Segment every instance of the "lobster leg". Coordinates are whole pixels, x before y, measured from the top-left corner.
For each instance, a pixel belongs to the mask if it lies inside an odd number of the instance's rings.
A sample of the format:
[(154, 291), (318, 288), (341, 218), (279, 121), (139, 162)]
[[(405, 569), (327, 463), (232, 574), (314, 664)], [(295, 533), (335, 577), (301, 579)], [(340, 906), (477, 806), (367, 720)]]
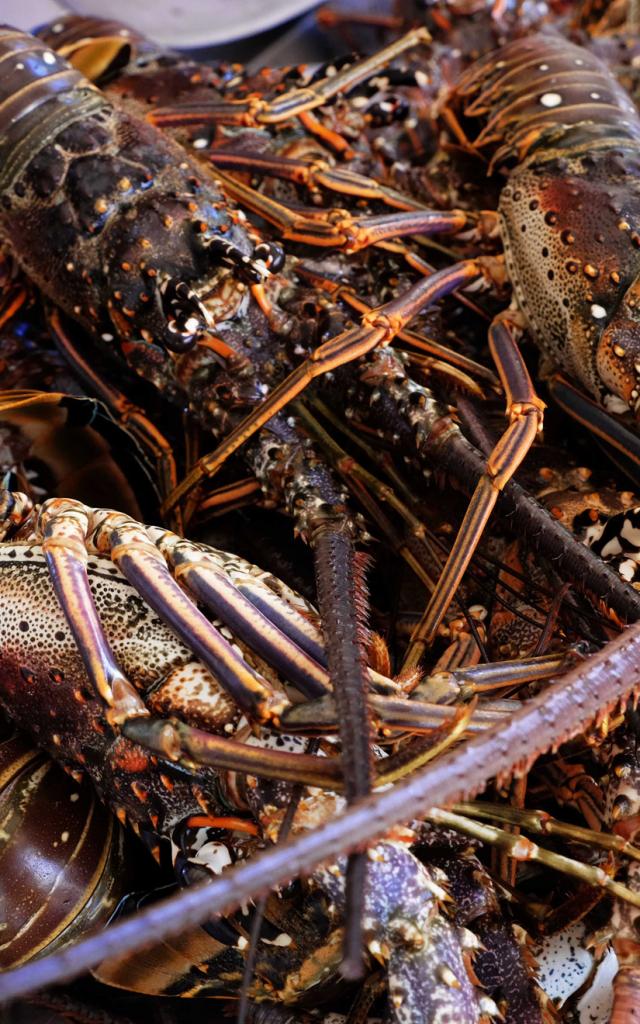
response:
[(180, 720), (138, 716), (129, 719), (123, 724), (122, 734), (132, 741), (155, 751), (162, 757), (189, 767), (206, 764), (221, 769), (289, 782), (338, 790), (343, 788), (341, 767), (338, 760), (301, 753), (293, 753), (240, 743), (184, 724)]
[(479, 791), (492, 776), (524, 771), (535, 757), (585, 730), (640, 687), (640, 626), (634, 625), (569, 674), (526, 703), (504, 723), (456, 749), (387, 790), (376, 794), (327, 824), (239, 865), (212, 883), (187, 889), (174, 897), (110, 928), (88, 937), (72, 949), (29, 964), (0, 976), (0, 999), (17, 998), (46, 985), (74, 978), (110, 955), (133, 952), (156, 940), (177, 934), (217, 913), (223, 913), (259, 892), (280, 885), (320, 863), (334, 860), (336, 852), (369, 842), (410, 815), (414, 817), (432, 806), (451, 804)]
[[(129, 727), (138, 742), (160, 735), (162, 754), (175, 760), (181, 727), (196, 737), (191, 746), (205, 748), (210, 759), (217, 767), (331, 788), (340, 788), (341, 770), (338, 762), (275, 750), (265, 753), (266, 772), (262, 773), (260, 752), (253, 747), (151, 716), (146, 704), (121, 670), (99, 619), (87, 571), (88, 553), (107, 550), (115, 562), (122, 564), (124, 548), (132, 551), (133, 577), (142, 580), (141, 590), (151, 590), (151, 598), (178, 601), (183, 596), (175, 616), (154, 605), (154, 609), (165, 616), (174, 630), (184, 633), (185, 623), (200, 631), (191, 637), (191, 647), (205, 657), (216, 679), (234, 694), (253, 686), (244, 700), (246, 711), (260, 686), (262, 702), (273, 712), (277, 702), (267, 682), (252, 671), (234, 647), (205, 619), (203, 629), (197, 618), (189, 621), (184, 604), (185, 595), (173, 580), (175, 591), (165, 584), (168, 573), (163, 557), (140, 524), (119, 513), (91, 509), (74, 500), (52, 499), (40, 510), (36, 525), (55, 591), (94, 689), (106, 706), (108, 724), (126, 734)], [(218, 587), (219, 598), (226, 611), (236, 611), (230, 618), (232, 625), (240, 623), (240, 631), (253, 638), (261, 625), (267, 630), (261, 649), (272, 661), (295, 666), (295, 652), (304, 668), (316, 669), (320, 681), (327, 676), (304, 652), (296, 650), (275, 628), (240, 594), (234, 606), (228, 587)], [(7, 527), (22, 524), (31, 507), (25, 496), (4, 492), (2, 498)], [(162, 538), (175, 546), (194, 547), (159, 529)], [(278, 644), (291, 649), (293, 659), (276, 650)], [(155, 592), (148, 582), (153, 574), (161, 581)], [(281, 707), (287, 705), (286, 699), (280, 698)], [(212, 563), (216, 552), (210, 548)], [(131, 570), (131, 562), (122, 566)]]
[(95, 532), (95, 542), (99, 550), (108, 551), (114, 562), (133, 586), (157, 613), (194, 652), (244, 711), (253, 718), (264, 723), (276, 720), (284, 701), (247, 663), (242, 656), (210, 623), (173, 579), (162, 555), (141, 525), (119, 513), (105, 513)]
[[(119, 668), (100, 623), (89, 585), (86, 568), (88, 533), (93, 530), (92, 540), (100, 551), (108, 551), (116, 564), (149, 604), (190, 647), (246, 712), (264, 722), (277, 723), (278, 713), (288, 703), (260, 677), (202, 614), (170, 575), (163, 555), (140, 524), (119, 513), (94, 513), (78, 502), (54, 498), (42, 508), (38, 526), (58, 597), (67, 617), (95, 688), (119, 720), (147, 712), (144, 705)], [(298, 649), (258, 610), (239, 592), (233, 595), (215, 570), (207, 566), (205, 555), (202, 568), (192, 567), (191, 572), (210, 603), (227, 613), (233, 625), (251, 641), (256, 641), (267, 658), (286, 672), (290, 670), (300, 688), (315, 696), (328, 691), (327, 673), (303, 651)], [(178, 546), (179, 538), (168, 535)]]
[(156, 465), (161, 495), (166, 496), (175, 488), (177, 481), (176, 465), (171, 445), (144, 413), (108, 382), (92, 367), (82, 355), (64, 326), (58, 310), (52, 310), (48, 317), (49, 327), (59, 348), (70, 365), (91, 390), (127, 428), (150, 456)]
[(623, 423), (608, 414), (605, 409), (575, 387), (561, 376), (554, 376), (548, 383), (549, 390), (555, 402), (570, 416), (603, 442), (618, 455), (623, 469), (637, 483), (640, 479), (640, 440), (636, 434), (626, 428)]
[(528, 452), (541, 428), (544, 404), (537, 396), (517, 344), (519, 324), (515, 314), (510, 312), (494, 319), (489, 331), (489, 344), (506, 394), (506, 412), (509, 419), (509, 426), (494, 448), (487, 461), (486, 475), (478, 482), (439, 582), (412, 640), (419, 643), (432, 640), (459, 586), (501, 490), (513, 475)]
[(66, 502), (54, 499), (41, 513), (38, 524), (42, 537), (42, 545), (58, 600), (64, 610), (87, 672), (96, 692), (107, 705), (112, 722), (122, 721), (133, 714), (147, 714), (147, 709), (143, 701), (119, 667), (99, 619), (88, 580), (86, 538), (89, 521), (87, 511), (79, 502)]
[(207, 156), (217, 168), (242, 171), (276, 177), (314, 190), (322, 188), (358, 199), (378, 200), (393, 208), (401, 210), (419, 210), (425, 208), (423, 203), (408, 194), (403, 193), (372, 178), (342, 167), (334, 167), (327, 161), (319, 160), (311, 162), (267, 153), (238, 151), (226, 148), (209, 150)]
[(356, 218), (345, 209), (323, 210), (319, 213), (309, 209), (302, 214), (236, 180), (225, 175), (222, 179), (224, 190), (230, 197), (275, 226), (284, 240), (324, 247), (338, 248), (349, 254), (391, 238), (446, 233), (459, 233), (470, 226), (476, 227), (477, 218), (461, 210), (437, 211), (424, 207), (380, 215)]
[(418, 28), (411, 31), (370, 57), (363, 59), (308, 87), (289, 91), (271, 101), (267, 101), (255, 95), (246, 99), (214, 102), (207, 104), (182, 104), (179, 109), (171, 107), (157, 108), (148, 116), (153, 124), (164, 127), (211, 123), (246, 125), (277, 124), (312, 111), (340, 93), (346, 92), (373, 75), (388, 63), (410, 48), (429, 42), (431, 37), (425, 28)]
[(388, 345), (398, 333), (421, 310), (460, 287), (472, 284), (482, 278), (491, 266), (490, 261), (479, 259), (458, 263), (414, 284), (403, 296), (362, 315), (361, 326), (346, 331), (321, 345), (280, 384), (274, 388), (262, 404), (228, 435), (216, 451), (202, 458), (165, 502), (164, 511), (169, 511), (206, 477), (213, 476), (227, 459), (273, 416), (289, 402), (302, 392), (314, 378), (360, 357), (380, 345)]
[[(380, 431), (390, 444), (404, 455), (411, 450), (424, 470), (436, 468), (468, 495), (486, 471), (486, 457), (470, 443), (431, 392), (407, 376), (405, 367), (392, 348), (373, 352), (363, 368), (349, 367), (335, 376), (331, 389), (323, 389), (323, 396), (342, 415), (345, 389), (351, 390), (357, 420), (362, 420), (378, 437)], [(532, 549), (553, 563), (559, 575), (573, 582), (579, 590), (606, 609), (612, 618), (626, 622), (636, 621), (640, 616), (640, 596), (609, 566), (589, 548), (580, 542), (545, 509), (512, 479), (500, 494), (500, 515), (526, 536)]]
[[(487, 382), (496, 390), (499, 386), (499, 382), (494, 372), (486, 366), (445, 345), (435, 339), (408, 329), (398, 331), (397, 340), (404, 342), (410, 349), (426, 354), (468, 374)], [(325, 277), (305, 265), (299, 265), (296, 269), (297, 273), (329, 293), (335, 301), (344, 301), (348, 306), (361, 314), (367, 312), (371, 307), (349, 287)]]

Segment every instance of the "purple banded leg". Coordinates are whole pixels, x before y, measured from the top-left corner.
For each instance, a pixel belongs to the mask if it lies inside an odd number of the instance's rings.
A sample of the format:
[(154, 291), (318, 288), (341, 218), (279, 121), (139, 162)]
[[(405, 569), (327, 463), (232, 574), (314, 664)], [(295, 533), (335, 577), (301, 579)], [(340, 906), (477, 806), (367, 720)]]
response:
[[(453, 720), (459, 707), (438, 704), (417, 700), (385, 697), (371, 694), (368, 699), (369, 707), (377, 725), (387, 733), (395, 732), (430, 733)], [(317, 735), (324, 732), (336, 732), (338, 716), (333, 696), (290, 707), (282, 714), (281, 726), (288, 733), (295, 735)], [(491, 707), (475, 707), (466, 730), (473, 733), (482, 731), (504, 719), (518, 705), (512, 700), (508, 702), (493, 702)]]
[(177, 719), (144, 718), (138, 717), (124, 723), (122, 731), (127, 738), (156, 752), (162, 757), (190, 768), (205, 765), (220, 769), (338, 791), (343, 788), (340, 760), (301, 753), (294, 753), (246, 744), (186, 725)]
[(90, 523), (90, 510), (78, 502), (61, 499), (51, 499), (41, 508), (36, 528), (42, 539), (42, 545), (56, 595), (65, 614), (92, 685), (109, 709), (107, 715), (112, 724), (117, 724), (132, 715), (143, 715), (148, 713), (143, 701), (120, 669), (101, 625), (90, 587), (87, 572), (87, 535)]
[[(196, 599), (225, 624), (238, 639), (275, 669), (284, 681), (294, 686), (309, 700), (330, 693), (329, 677), (323, 666), (304, 650), (299, 648), (273, 621), (253, 604), (230, 579), (227, 566), (235, 561), (232, 557), (207, 550), (166, 531), (149, 529), (148, 534), (155, 539), (156, 546), (170, 566), (176, 579), (184, 585)], [(256, 589), (266, 590), (265, 586), (259, 587), (256, 580)]]
[(92, 540), (100, 552), (108, 554), (134, 588), (157, 614), (181, 639), (209, 670), (243, 711), (253, 718), (264, 723), (274, 722), (287, 701), (251, 668), (239, 652), (213, 626), (171, 576), (163, 556), (157, 548), (142, 525), (120, 513), (105, 512), (95, 514)]
[[(246, 708), (256, 710), (256, 694), (271, 711), (276, 703), (268, 686), (193, 605), (169, 575), (164, 558), (141, 525), (119, 513), (91, 509), (74, 500), (52, 499), (41, 510), (37, 525), (43, 539), (43, 548), (56, 594), (68, 620), (84, 664), (96, 692), (107, 705), (109, 721), (132, 740), (149, 745), (171, 760), (178, 760), (178, 751), (190, 760), (236, 771), (330, 788), (341, 775), (339, 764), (305, 755), (266, 751), (195, 729), (174, 720), (152, 718), (142, 699), (120, 670), (95, 608), (86, 568), (89, 546), (102, 552), (108, 551), (115, 563), (128, 572), (131, 584), (188, 644), (233, 696), (244, 696)], [(2, 496), (7, 510), (23, 507), (22, 496), (6, 494)], [(248, 601), (249, 626), (253, 631), (262, 617)], [(175, 546), (193, 547), (170, 534), (157, 530)], [(240, 606), (244, 613), (243, 599), (240, 594)]]
[(471, 498), (438, 585), (412, 638), (412, 645), (405, 667), (415, 667), (424, 649), (433, 638), (461, 582), (501, 491), (515, 473), (531, 447), (542, 425), (544, 404), (537, 396), (518, 346), (521, 324), (516, 314), (509, 312), (494, 319), (489, 330), (489, 344), (506, 395), (506, 412), (510, 423), (487, 460), (485, 475), (480, 479)]
[[(325, 669), (327, 665), (327, 657), (321, 632), (310, 619), (310, 609), (302, 599), (281, 581), (274, 577), (269, 577), (269, 582), (265, 584), (245, 571), (237, 571), (233, 563), (239, 560), (234, 560), (227, 566), (226, 571), (238, 591), (247, 598), (258, 611), (289, 640)], [(371, 690), (380, 694), (395, 695), (400, 688), (392, 680), (371, 668), (366, 668)]]

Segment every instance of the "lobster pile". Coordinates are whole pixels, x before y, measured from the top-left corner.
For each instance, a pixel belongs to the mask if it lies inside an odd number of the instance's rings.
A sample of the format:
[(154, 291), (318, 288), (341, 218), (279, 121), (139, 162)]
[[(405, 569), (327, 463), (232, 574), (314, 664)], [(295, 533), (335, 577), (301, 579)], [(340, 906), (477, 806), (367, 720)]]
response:
[[(169, 997), (225, 997), (240, 1020), (382, 1019), (401, 1022), (570, 1021), (598, 1015), (591, 983), (605, 960), (617, 962), (610, 1020), (632, 1021), (640, 983), (638, 935), (640, 612), (639, 414), (640, 404), (640, 116), (636, 109), (634, 10), (613, 5), (442, 3), (421, 10), (399, 5), (367, 27), (336, 11), (320, 15), (331, 33), (383, 34), (381, 48), (328, 66), (248, 71), (164, 52), (118, 23), (73, 17), (30, 34), (0, 28), (0, 459), (0, 702), (10, 724), (0, 749), (4, 904), (0, 997), (30, 999), (71, 1020), (139, 1018), (183, 1012)], [(574, 985), (551, 984), (536, 960), (569, 924), (594, 951)], [(15, 880), (17, 859), (28, 846), (33, 870), (21, 886)], [(91, 969), (94, 981), (49, 992)]]

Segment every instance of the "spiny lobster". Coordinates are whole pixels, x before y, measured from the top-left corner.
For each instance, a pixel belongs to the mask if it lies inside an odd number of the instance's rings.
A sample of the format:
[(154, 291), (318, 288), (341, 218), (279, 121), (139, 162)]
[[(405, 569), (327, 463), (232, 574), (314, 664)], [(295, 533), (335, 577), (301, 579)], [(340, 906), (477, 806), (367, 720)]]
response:
[[(175, 349), (176, 345), (179, 347), (186, 338), (186, 342), (193, 339), (191, 332), (196, 330), (194, 323), (194, 318), (196, 315), (196, 307), (190, 305), (191, 299), (183, 290), (178, 288), (179, 282), (175, 287), (169, 283), (164, 290), (164, 295), (170, 296), (167, 300), (169, 307), (167, 322), (168, 325), (173, 325), (173, 330), (169, 330), (163, 335), (169, 349)], [(426, 302), (431, 299), (457, 285), (463, 283), (467, 275), (470, 280), (475, 280), (481, 276), (480, 269), (486, 269), (485, 264), (475, 262), (472, 266), (468, 264), (461, 270), (460, 268), (452, 274), (449, 270), (443, 271), (427, 284), (423, 284), (416, 286), (412, 296), (416, 301), (416, 306), (420, 303)], [(531, 420), (537, 420), (537, 414), (534, 408), (536, 405), (536, 401), (530, 401), (528, 405), (532, 408), (529, 410), (531, 416), (525, 416), (519, 425), (524, 427), (524, 433), (531, 433)], [(248, 251), (243, 251), (242, 246), (239, 246), (242, 255), (239, 257), (237, 251), (235, 254), (231, 248), (222, 247), (224, 258), (237, 258), (240, 263), (246, 265), (245, 260), (243, 260), (243, 256), (247, 257), (251, 265), (251, 258)], [(118, 330), (123, 332), (126, 337), (127, 331), (123, 326), (125, 322), (122, 317), (127, 315), (125, 310), (131, 308), (124, 304), (122, 310), (118, 311), (112, 318), (114, 322), (118, 324)], [(388, 340), (386, 332), (386, 326), (382, 336), (372, 340), (372, 333), (368, 327), (364, 327), (365, 345), (373, 344), (377, 340)], [(160, 299), (157, 297), (153, 299), (154, 307), (151, 314), (150, 325), (155, 317), (154, 316), (158, 317), (158, 303), (162, 301), (163, 293), (161, 288), (160, 293)], [(486, 498), (486, 483), (483, 486), (483, 494), (486, 501), (490, 498), (490, 504), (494, 504), (496, 487), (491, 488), (488, 498)], [(136, 351), (139, 355), (139, 349), (135, 349), (135, 342), (125, 338), (125, 343), (131, 342), (133, 349), (132, 359), (135, 361)], [(429, 219), (423, 216), (422, 221), (417, 217), (413, 224), (421, 223), (422, 229), (426, 229), (425, 225)], [(255, 261), (248, 269), (251, 278), (251, 274), (256, 272), (260, 273), (260, 268), (256, 271)], [(396, 222), (391, 225), (387, 224), (389, 230), (393, 229), (394, 234), (400, 230)], [(163, 371), (158, 368), (162, 366), (162, 359), (154, 368), (154, 374), (161, 374)], [(222, 215), (221, 219), (224, 225), (231, 231), (231, 224)], [(273, 407), (267, 407), (265, 414), (267, 419), (271, 416)], [(275, 258), (272, 250), (263, 254), (268, 258)], [(6, 214), (7, 220), (5, 221), (11, 225), (11, 210)], [(191, 268), (189, 272), (198, 277), (198, 273), (194, 270), (194, 264), (191, 264)], [(397, 311), (396, 307), (392, 306), (390, 311), (387, 305), (386, 313)], [(146, 301), (140, 298), (140, 302), (148, 301), (152, 302), (152, 297), (145, 293), (141, 293), (148, 295)], [(61, 70), (60, 73), (61, 77), (71, 73)], [(76, 84), (81, 92), (86, 87), (80, 86), (76, 79)], [(347, 332), (351, 337), (347, 340), (352, 340), (356, 336), (351, 332)], [(23, 257), (23, 249), (19, 248), (19, 257)], [(503, 338), (503, 333), (497, 329), (499, 338)], [(185, 312), (183, 305), (185, 302), (189, 309)], [(126, 274), (128, 271), (121, 264), (121, 268)], [(83, 97), (88, 99), (95, 98), (93, 95)], [(12, 232), (12, 242), (15, 243), (16, 239)], [(80, 315), (72, 308), (73, 315)], [(184, 272), (184, 264), (178, 268)], [(403, 311), (406, 313), (409, 307), (405, 306)], [(140, 190), (143, 190), (143, 183), (140, 183)], [(217, 245), (218, 254), (222, 251)], [(377, 329), (374, 324), (373, 335)], [(430, 226), (433, 227), (433, 221), (430, 221)], [(130, 261), (126, 260), (122, 260), (125, 264)], [(516, 423), (516, 434), (519, 427)], [(91, 284), (84, 281), (85, 286)], [(169, 337), (169, 335), (173, 336), (177, 335), (181, 337)], [(60, 274), (63, 267), (59, 266)], [(25, 257), (24, 262), (28, 262), (27, 257)], [(100, 210), (96, 210), (95, 213), (99, 214)], [(50, 292), (54, 292), (53, 287)], [(140, 296), (135, 295), (136, 299)], [(25, 150), (22, 155), (25, 156)], [(199, 211), (190, 211), (194, 213)], [(120, 288), (116, 291), (122, 291)], [(69, 270), (66, 272), (74, 272)], [(79, 115), (82, 112), (78, 111)], [(140, 306), (141, 311), (143, 306)], [(442, 222), (440, 217), (440, 224)], [(355, 333), (357, 336), (357, 329)], [(160, 284), (166, 284), (165, 282)]]
[[(357, 221), (343, 210), (340, 218), (323, 210), (322, 219), (307, 209), (304, 214), (294, 213), (264, 192), (258, 193), (237, 180), (223, 179), (224, 192), (280, 229), (286, 239), (296, 242), (341, 248), (348, 252), (370, 245), (384, 245), (393, 230), (399, 236), (422, 229), (422, 234), (447, 230), (455, 242), (456, 236), (475, 239), (494, 234), (498, 226), (495, 218), (485, 213), (482, 217), (457, 210), (448, 212), (452, 219), (446, 227), (435, 211), (428, 211), (423, 204), (382, 182), (343, 170), (322, 166), (322, 161), (284, 158), (278, 152), (289, 133), (284, 111), (298, 110), (303, 101), (315, 105), (351, 86), (390, 54), (384, 52), (360, 66), (351, 67), (331, 78), (331, 84), (286, 93), (267, 106), (256, 105), (251, 95), (244, 97), (248, 87), (238, 89), (229, 101), (203, 99), (201, 79), (195, 87), (198, 99), (190, 103), (188, 91), (174, 107), (161, 107), (148, 114), (152, 121), (170, 127), (196, 124), (229, 125), (222, 145), (214, 146), (210, 155), (216, 166), (267, 175), (315, 189), (325, 187), (346, 195), (378, 200), (408, 213)], [(432, 605), (426, 615), (422, 630), (428, 640), (433, 635), (459, 582), (487, 517), (534, 435), (541, 410), (516, 345), (516, 318), (509, 314), (498, 319), (490, 330), (490, 344), (507, 388), (507, 400), (513, 422), (489, 461), (488, 475), (479, 483), (467, 516)], [(284, 382), (277, 383), (277, 389), (246, 422), (247, 431), (268, 421), (270, 414), (305, 387), (308, 379), (340, 363), (375, 344), (389, 343), (390, 335), (374, 340), (368, 327), (362, 331), (342, 331), (339, 343), (326, 342), (329, 362), (325, 362), (323, 346)], [(441, 275), (410, 288), (412, 314), (454, 288), (454, 277), (460, 285), (468, 274), (476, 282), (487, 274), (500, 281), (503, 273), (499, 263), (471, 260), (441, 271)], [(438, 444), (429, 445), (429, 440), (445, 428), (445, 411), (424, 392), (412, 391), (410, 401), (424, 409), (420, 435), (427, 438), (427, 455), (438, 464)], [(204, 457), (173, 496), (170, 505), (206, 474), (213, 473), (246, 434), (244, 424), (234, 430), (219, 452)], [(75, 25), (72, 21), (67, 31), (61, 22), (59, 26), (63, 52), (80, 52), (81, 61), (90, 63), (89, 30), (85, 22)], [(149, 76), (146, 58), (142, 69), (128, 68), (120, 87), (128, 103), (146, 96), (156, 78)], [(379, 380), (385, 389), (387, 376), (403, 377), (403, 368), (391, 362), (360, 376), (369, 382), (369, 393), (376, 395)], [(398, 403), (400, 424), (386, 422), (383, 429), (397, 437), (405, 425), (415, 426), (416, 413), (409, 414), (404, 403)], [(108, 46), (95, 48), (100, 60), (106, 51), (111, 57), (122, 48), (122, 38), (114, 39), (113, 27), (96, 28), (97, 37), (103, 30)], [(277, 129), (272, 144), (261, 139), (256, 147), (255, 128), (273, 122), (285, 124)], [(280, 286), (270, 285), (272, 326), (280, 299)], [(526, 274), (526, 268), (512, 263), (508, 267), (516, 283)], [(365, 314), (363, 323), (374, 315), (365, 304), (348, 303)], [(402, 333), (402, 323), (385, 321), (385, 331)], [(593, 73), (608, 74), (592, 57), (587, 58)], [(612, 80), (612, 88), (620, 104), (630, 103)], [(508, 250), (510, 234), (521, 228), (502, 224)], [(360, 151), (357, 166), (372, 165), (371, 157)], [(395, 299), (384, 307), (386, 315), (396, 316)], [(425, 266), (414, 252), (408, 258), (425, 273)], [(328, 387), (327, 401), (334, 391), (342, 402), (344, 389)], [(410, 307), (398, 298), (401, 319), (407, 315)], [(445, 110), (448, 124), (456, 122), (450, 103)], [(436, 91), (437, 76), (432, 71), (428, 89)], [(416, 37), (409, 37), (396, 45), (396, 53)], [(477, 475), (466, 460), (465, 470), (460, 475)], [(617, 444), (633, 445), (625, 434)], [(311, 153), (319, 147), (316, 139), (311, 145)], [(47, 38), (52, 42), (56, 36), (49, 31)], [(294, 335), (298, 348), (302, 348), (298, 335)], [(259, 356), (248, 354), (254, 364)], [(119, 91), (117, 79), (113, 84), (117, 95)], [(134, 108), (140, 111), (140, 102), (135, 101)], [(296, 308), (289, 300), (288, 311)], [(434, 218), (427, 227), (430, 213)], [(261, 363), (262, 376), (267, 372)], [(208, 141), (199, 137), (198, 144)], [(239, 343), (232, 337), (236, 350)], [(134, 49), (138, 42), (132, 39)]]
[[(155, 849), (161, 838), (171, 840), (181, 881), (193, 882), (250, 856), (261, 835), (276, 836), (291, 787), (269, 784), (268, 779), (340, 790), (342, 785), (330, 744), (320, 757), (299, 752), (305, 741), (281, 734), (291, 691), (317, 693), (326, 677), (321, 665), (324, 656), (312, 609), (279, 581), (234, 556), (183, 540), (163, 529), (146, 528), (120, 513), (90, 509), (78, 502), (55, 498), (34, 510), (23, 495), (4, 492), (2, 519), (4, 540), (0, 547), (0, 602), (3, 606), (0, 697), (10, 716), (74, 774), (86, 774), (111, 808)], [(437, 908), (445, 893), (435, 877), (409, 850), (416, 837), (410, 829), (400, 829), (369, 851), (364, 925), (370, 950), (388, 966), (391, 1003), (399, 1016), (435, 1018), (446, 1009), (456, 1020), (474, 1022), (496, 1011), (491, 999), (475, 991), (464, 961), (477, 944), (472, 935), (453, 926)], [(251, 992), (257, 997), (293, 1002), (307, 987), (329, 981), (339, 966), (344, 877), (335, 864), (313, 878), (319, 899), (287, 909), (287, 896), (267, 914), (275, 923), (289, 921), (295, 935), (270, 933), (279, 953), (263, 946)], [(247, 917), (208, 922), (210, 939), (192, 940), (201, 961), (188, 988), (209, 994), (228, 991), (240, 983)], [(335, 813), (342, 803), (336, 793), (315, 791), (306, 792), (293, 822), (296, 833)], [(394, 764), (394, 756), (378, 761), (380, 783), (405, 772), (427, 756), (425, 749)], [(117, 957), (97, 974), (122, 985), (132, 969)], [(280, 728), (280, 736), (263, 727), (253, 741), (242, 708), (252, 720)], [(397, 729), (405, 729), (408, 700), (393, 697), (387, 707), (404, 713)], [(416, 713), (437, 714), (439, 709), (413, 701)], [(190, 595), (222, 621), (205, 619)], [(185, 978), (165, 990), (179, 995)], [(189, 635), (190, 650), (175, 637)]]

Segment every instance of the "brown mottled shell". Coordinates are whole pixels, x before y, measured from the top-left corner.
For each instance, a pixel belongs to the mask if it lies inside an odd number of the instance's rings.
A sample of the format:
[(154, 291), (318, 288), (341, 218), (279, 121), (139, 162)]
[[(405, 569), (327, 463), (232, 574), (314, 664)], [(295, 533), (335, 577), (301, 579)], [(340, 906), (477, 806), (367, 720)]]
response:
[(22, 269), (47, 297), (90, 331), (137, 346), (163, 364), (164, 348), (176, 343), (162, 305), (162, 286), (167, 280), (215, 286), (219, 267), (208, 252), (206, 242), (219, 234), (243, 252), (252, 250), (244, 229), (236, 223), (215, 182), (170, 136), (117, 106), (61, 57), (37, 38), (0, 27), (0, 239), (7, 244)]
[(633, 356), (622, 362), (614, 353), (612, 374), (605, 389), (602, 368), (598, 360), (598, 346), (605, 326), (618, 305), (621, 295), (630, 287), (640, 270), (640, 236), (636, 232), (640, 224), (640, 159), (636, 153), (619, 153), (594, 159), (589, 156), (516, 168), (502, 192), (499, 206), (507, 267), (518, 301), (543, 351), (599, 399), (606, 389), (622, 394), (623, 384), (616, 388), (613, 374), (616, 368), (635, 377)]
[(634, 106), (607, 68), (593, 54), (558, 37), (537, 35), (508, 44), (474, 65), (453, 90), (450, 103), (458, 109), (472, 146), (489, 160), (489, 170), (507, 174), (507, 182), (501, 192), (499, 208), (507, 268), (520, 307), (543, 353), (584, 387), (614, 412), (636, 407), (640, 393), (640, 353), (634, 295), (617, 319), (620, 301), (640, 274), (640, 119)]
[[(32, 543), (0, 543), (0, 699), (14, 722), (29, 731), (43, 748), (67, 765), (85, 770), (106, 802), (119, 814), (120, 818), (156, 831), (169, 830), (186, 816), (201, 809), (186, 772), (172, 782), (173, 766), (155, 766), (147, 751), (116, 734), (105, 719), (103, 705), (93, 691), (65, 616), (57, 601), (41, 549)], [(88, 568), (93, 597), (116, 656), (128, 678), (145, 694), (150, 707), (166, 710), (215, 732), (235, 723), (241, 713), (191, 653), (139, 597), (112, 563), (95, 555), (89, 558)], [(205, 769), (200, 775), (215, 777)], [(164, 702), (171, 695), (171, 708)]]

